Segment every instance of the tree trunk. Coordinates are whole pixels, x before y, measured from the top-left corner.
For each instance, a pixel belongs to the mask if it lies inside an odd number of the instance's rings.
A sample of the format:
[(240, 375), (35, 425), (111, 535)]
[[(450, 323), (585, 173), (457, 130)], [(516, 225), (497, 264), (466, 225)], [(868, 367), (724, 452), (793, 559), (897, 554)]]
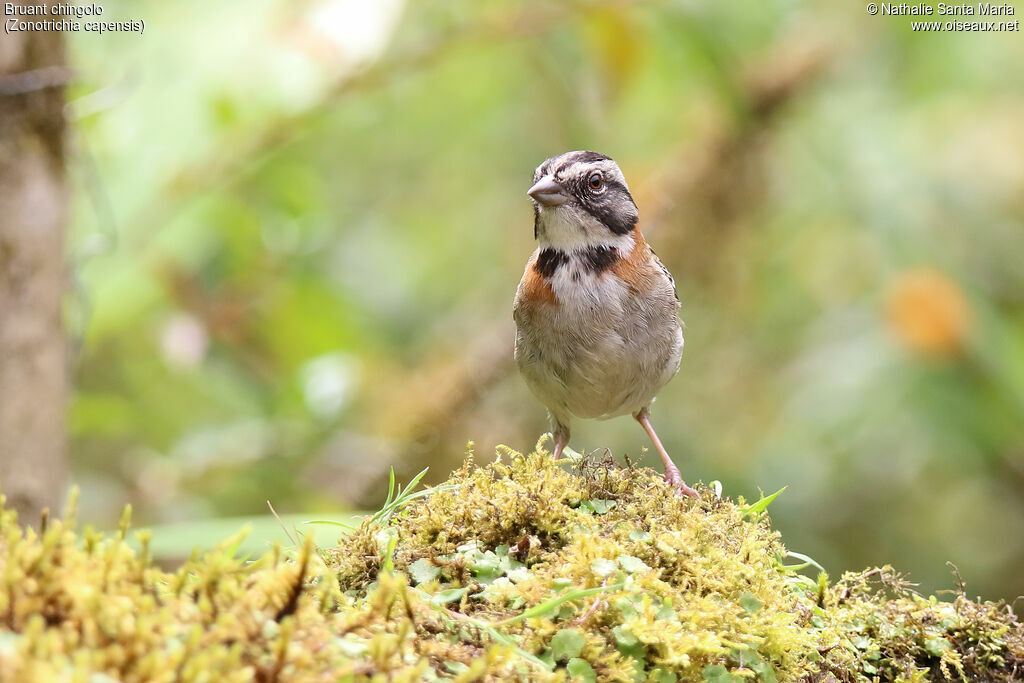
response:
[(68, 210), (64, 172), (64, 145), (65, 131), (63, 82), (67, 79), (62, 36), (59, 32), (15, 32), (0, 36), (0, 490), (26, 523), (36, 523), (44, 506), (55, 510), (61, 500), (66, 479), (65, 408), (67, 385), (66, 349), (61, 314), (64, 277), (63, 239)]

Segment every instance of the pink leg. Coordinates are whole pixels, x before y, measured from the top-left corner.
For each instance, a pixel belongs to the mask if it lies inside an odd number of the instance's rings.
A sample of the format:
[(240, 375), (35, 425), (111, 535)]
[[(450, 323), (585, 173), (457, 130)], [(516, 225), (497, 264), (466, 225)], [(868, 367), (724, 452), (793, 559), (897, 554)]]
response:
[(650, 422), (648, 408), (644, 407), (634, 417), (646, 431), (662, 460), (665, 468), (665, 479), (682, 493), (695, 498), (700, 497), (697, 491), (685, 484), (677, 467), (673, 462), (662, 444)]
[(555, 446), (553, 454), (553, 458), (557, 461), (560, 457), (563, 449), (568, 443), (570, 435), (569, 427), (557, 421), (553, 420), (555, 425), (554, 430), (554, 434)]

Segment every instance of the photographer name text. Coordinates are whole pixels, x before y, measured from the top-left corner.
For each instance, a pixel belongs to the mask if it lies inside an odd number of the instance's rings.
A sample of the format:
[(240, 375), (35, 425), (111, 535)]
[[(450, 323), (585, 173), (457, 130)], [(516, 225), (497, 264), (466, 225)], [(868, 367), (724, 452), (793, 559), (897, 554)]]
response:
[(879, 3), (878, 7), (882, 16), (930, 16), (934, 15), (945, 16), (1015, 16), (1015, 8), (1010, 3), (978, 3), (977, 5), (964, 3), (956, 4), (939, 3), (934, 7), (925, 3)]
[(910, 3), (883, 3), (869, 2), (866, 8), (868, 15), (876, 16), (910, 17), (909, 27), (914, 32), (1020, 32), (1020, 19), (1008, 19), (1016, 15), (1016, 9), (1010, 2), (994, 3), (989, 2), (969, 3), (949, 3), (941, 2), (934, 5), (926, 2)]

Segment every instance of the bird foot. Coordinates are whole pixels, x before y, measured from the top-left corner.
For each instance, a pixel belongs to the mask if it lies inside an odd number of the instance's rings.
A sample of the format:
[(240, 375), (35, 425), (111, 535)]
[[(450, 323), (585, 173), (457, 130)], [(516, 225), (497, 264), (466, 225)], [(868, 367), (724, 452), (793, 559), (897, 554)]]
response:
[(682, 478), (678, 468), (674, 466), (667, 467), (664, 477), (666, 482), (676, 488), (679, 494), (699, 499), (700, 495), (696, 490), (686, 484)]

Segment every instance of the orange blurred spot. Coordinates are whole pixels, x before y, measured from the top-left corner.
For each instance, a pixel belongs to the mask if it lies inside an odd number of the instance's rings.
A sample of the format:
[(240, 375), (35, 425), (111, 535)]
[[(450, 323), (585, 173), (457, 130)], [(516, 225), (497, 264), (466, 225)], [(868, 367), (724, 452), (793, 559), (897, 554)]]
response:
[(890, 285), (885, 300), (885, 311), (887, 320), (897, 337), (912, 351), (935, 358), (949, 358), (960, 353), (964, 349), (971, 316), (969, 305), (961, 289), (945, 274), (935, 269), (924, 267), (906, 271), (898, 275)]

